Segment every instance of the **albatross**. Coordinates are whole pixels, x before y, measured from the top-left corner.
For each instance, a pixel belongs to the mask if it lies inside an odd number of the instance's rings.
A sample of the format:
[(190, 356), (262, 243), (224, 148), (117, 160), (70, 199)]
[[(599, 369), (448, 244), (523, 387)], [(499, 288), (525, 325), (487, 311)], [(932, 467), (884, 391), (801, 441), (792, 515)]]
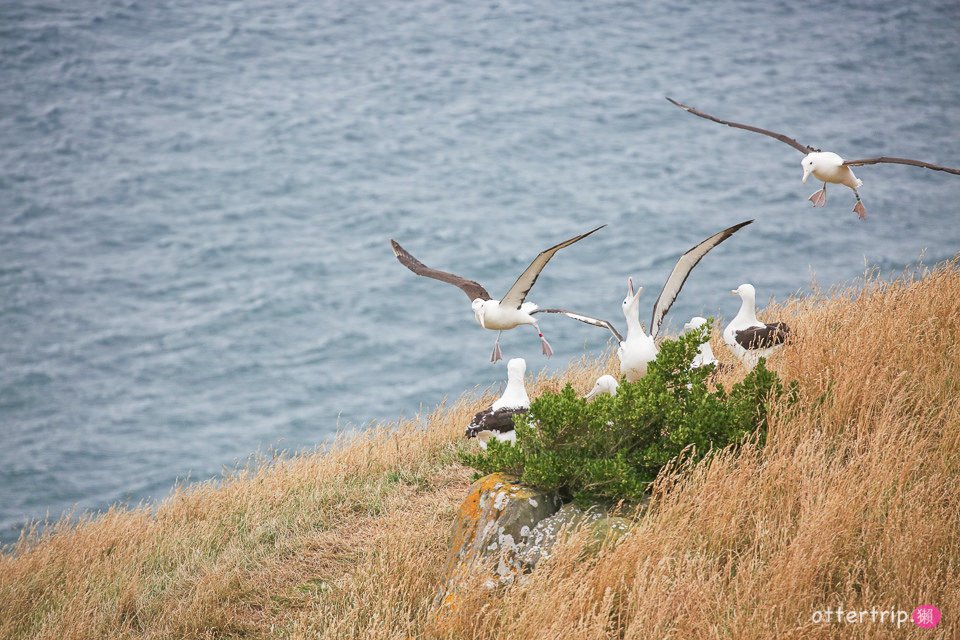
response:
[(759, 321), (756, 316), (755, 300), (756, 295), (754, 286), (750, 284), (742, 284), (736, 289), (732, 290), (731, 294), (741, 296), (741, 306), (737, 314), (723, 331), (723, 340), (734, 355), (749, 369), (754, 368), (760, 358), (768, 357), (785, 343), (789, 335), (790, 330), (786, 323), (780, 322), (768, 324)]
[(592, 390), (583, 397), (585, 399), (589, 399), (595, 396), (606, 394), (612, 397), (616, 397), (619, 383), (612, 375), (607, 374), (599, 377), (596, 382)]
[[(728, 372), (732, 366), (718, 361), (713, 353), (711, 344), (708, 336), (707, 341), (699, 345), (697, 353), (692, 360), (690, 365), (690, 369), (696, 369), (712, 365), (714, 367), (711, 376)], [(683, 333), (698, 329), (707, 323), (706, 318), (696, 316), (683, 325)]]
[(609, 321), (562, 309), (540, 309), (545, 313), (559, 313), (578, 321), (609, 330), (619, 343), (617, 354), (621, 364), (621, 374), (630, 382), (635, 382), (646, 374), (648, 363), (656, 358), (657, 352), (655, 341), (665, 316), (676, 299), (691, 271), (708, 252), (745, 226), (751, 224), (754, 220), (748, 220), (714, 234), (696, 245), (681, 256), (666, 281), (653, 307), (649, 334), (646, 333), (639, 318), (639, 299), (644, 287), (634, 288), (632, 277), (628, 279), (627, 296), (623, 299), (622, 308), (627, 326), (627, 337), (623, 337), (613, 324)]
[(692, 114), (725, 125), (765, 135), (785, 143), (804, 154), (801, 164), (803, 169), (802, 182), (806, 183), (811, 174), (816, 180), (823, 182), (823, 187), (808, 198), (814, 207), (823, 207), (826, 202), (826, 188), (828, 183), (844, 185), (852, 190), (857, 201), (853, 209), (860, 219), (866, 219), (867, 213), (857, 189), (864, 183), (854, 175), (851, 167), (878, 164), (900, 164), (920, 167), (960, 175), (960, 169), (952, 168), (912, 159), (889, 156), (883, 156), (853, 160), (844, 160), (840, 155), (802, 144), (786, 135), (749, 125), (721, 119), (667, 97), (667, 101)]
[[(699, 345), (697, 354), (693, 359), (690, 366), (694, 369), (706, 366), (719, 364), (714, 355), (708, 336), (708, 340)], [(708, 323), (705, 317), (695, 316), (688, 322), (683, 325), (683, 332), (685, 333), (689, 331), (696, 330)]]
[(521, 358), (515, 358), (508, 361), (507, 367), (508, 375), (508, 383), (501, 397), (491, 405), (489, 409), (477, 413), (466, 429), (465, 434), (467, 438), (477, 437), (483, 449), (487, 442), (491, 437), (501, 441), (514, 442), (516, 437), (513, 419), (514, 415), (527, 413), (530, 406), (530, 401), (525, 389), (524, 378), (527, 363)]
[(491, 363), (502, 359), (499, 343), (501, 332), (523, 325), (532, 325), (536, 330), (542, 345), (542, 353), (548, 357), (553, 356), (553, 351), (533, 315), (539, 312), (538, 305), (525, 301), (526, 297), (544, 268), (558, 251), (579, 241), (607, 225), (602, 225), (586, 233), (576, 236), (542, 251), (530, 264), (501, 299), (493, 299), (484, 287), (477, 282), (446, 272), (430, 268), (418, 260), (395, 240), (390, 240), (394, 253), (400, 263), (417, 275), (435, 279), (451, 284), (461, 289), (471, 301), (472, 309), (476, 320), (483, 329), (499, 331), (491, 356)]

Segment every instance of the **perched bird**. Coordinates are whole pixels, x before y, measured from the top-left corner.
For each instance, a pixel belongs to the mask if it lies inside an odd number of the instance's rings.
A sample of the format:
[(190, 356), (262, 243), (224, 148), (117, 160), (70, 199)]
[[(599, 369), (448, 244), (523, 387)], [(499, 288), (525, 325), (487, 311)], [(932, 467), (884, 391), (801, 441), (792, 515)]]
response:
[(491, 405), (489, 409), (477, 413), (466, 429), (465, 434), (467, 438), (477, 437), (482, 447), (486, 448), (487, 441), (491, 438), (513, 442), (516, 436), (514, 429), (513, 416), (519, 414), (524, 414), (529, 411), (530, 401), (525, 389), (524, 378), (527, 363), (521, 358), (515, 358), (508, 361), (507, 367), (508, 377), (507, 385), (501, 397)]
[[(698, 348), (698, 352), (691, 363), (691, 368), (699, 368), (705, 366), (719, 364), (714, 355), (709, 339), (705, 342), (700, 344)], [(688, 322), (684, 324), (683, 329), (684, 333), (689, 331), (698, 329), (706, 324), (707, 320), (703, 317), (695, 316)]]
[(712, 235), (689, 250), (681, 256), (664, 285), (653, 307), (650, 334), (645, 332), (639, 318), (639, 298), (644, 288), (634, 289), (632, 278), (628, 278), (628, 290), (622, 306), (627, 325), (627, 337), (623, 337), (611, 322), (563, 309), (541, 309), (545, 313), (559, 313), (576, 320), (609, 330), (620, 344), (617, 352), (621, 365), (621, 373), (630, 383), (638, 380), (646, 374), (648, 363), (656, 358), (657, 352), (655, 341), (663, 320), (692, 270), (707, 253), (743, 227), (754, 222), (750, 219)]
[(619, 384), (617, 380), (611, 375), (603, 375), (597, 379), (596, 383), (592, 390), (584, 396), (584, 399), (591, 399), (593, 396), (605, 394), (615, 397), (617, 395), (617, 391)]
[(749, 284), (743, 284), (730, 292), (734, 295), (739, 295), (742, 301), (738, 313), (723, 331), (723, 340), (737, 358), (749, 369), (754, 368), (761, 357), (767, 358), (785, 343), (789, 335), (790, 330), (786, 323), (780, 322), (768, 324), (759, 321), (756, 316), (755, 299), (755, 288)]
[[(714, 355), (709, 339), (705, 342), (700, 344), (698, 348), (698, 352), (691, 362), (690, 368), (695, 369), (712, 365), (714, 367), (711, 376), (715, 376), (721, 373), (725, 373), (731, 370), (731, 365), (719, 362)], [(707, 319), (698, 316), (692, 318), (690, 321), (684, 324), (683, 331), (685, 333), (689, 331), (698, 329), (707, 323)]]
[(491, 363), (502, 359), (499, 343), (501, 331), (513, 329), (522, 325), (532, 325), (536, 330), (541, 342), (543, 354), (549, 357), (554, 353), (532, 315), (539, 311), (536, 304), (524, 300), (545, 266), (558, 251), (579, 241), (607, 225), (603, 225), (586, 233), (576, 236), (542, 251), (532, 262), (500, 300), (493, 299), (484, 287), (478, 283), (453, 274), (429, 268), (414, 257), (394, 240), (390, 241), (398, 261), (416, 274), (452, 284), (463, 290), (471, 301), (475, 320), (485, 329), (499, 331), (491, 356)]
[(806, 182), (811, 175), (816, 179), (823, 182), (823, 187), (808, 198), (814, 207), (823, 207), (826, 201), (826, 187), (828, 183), (839, 184), (849, 187), (854, 193), (856, 202), (853, 210), (861, 220), (866, 218), (867, 213), (857, 189), (863, 184), (855, 175), (850, 167), (885, 163), (910, 165), (960, 175), (960, 169), (946, 167), (912, 159), (886, 156), (854, 160), (845, 160), (837, 154), (801, 144), (794, 139), (779, 133), (753, 126), (720, 119), (667, 97), (669, 102), (694, 115), (735, 128), (743, 129), (771, 137), (787, 144), (805, 154), (801, 163), (803, 170), (802, 182)]

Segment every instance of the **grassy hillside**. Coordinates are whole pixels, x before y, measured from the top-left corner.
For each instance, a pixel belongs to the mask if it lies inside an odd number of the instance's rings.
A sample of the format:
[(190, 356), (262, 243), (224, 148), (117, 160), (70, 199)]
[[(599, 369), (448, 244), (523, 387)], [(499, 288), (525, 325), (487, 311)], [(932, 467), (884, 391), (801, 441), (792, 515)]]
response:
[[(767, 448), (726, 454), (660, 479), (650, 512), (621, 545), (584, 560), (574, 539), (522, 584), (500, 592), (478, 588), (439, 626), (430, 607), (441, 577), (452, 517), (470, 482), (470, 472), (455, 461), (464, 426), (490, 398), (465, 397), (428, 415), (425, 431), (412, 422), (386, 426), (338, 443), (329, 450), (266, 463), (222, 482), (184, 487), (152, 511), (120, 509), (28, 536), (0, 559), (0, 636), (7, 638), (211, 638), (234, 637), (361, 638), (686, 638), (957, 637), (960, 611), (960, 274), (954, 262), (922, 274), (789, 302), (764, 314), (790, 322), (795, 339), (770, 365), (785, 379), (799, 382), (800, 401), (790, 409), (773, 406)], [(815, 624), (811, 616), (818, 610), (904, 609), (922, 604), (936, 604), (945, 615), (938, 630), (899, 629), (891, 623)], [(531, 394), (569, 382), (584, 392), (614, 362), (582, 362), (559, 377), (537, 379)], [(730, 357), (714, 335), (714, 349), (720, 358)]]

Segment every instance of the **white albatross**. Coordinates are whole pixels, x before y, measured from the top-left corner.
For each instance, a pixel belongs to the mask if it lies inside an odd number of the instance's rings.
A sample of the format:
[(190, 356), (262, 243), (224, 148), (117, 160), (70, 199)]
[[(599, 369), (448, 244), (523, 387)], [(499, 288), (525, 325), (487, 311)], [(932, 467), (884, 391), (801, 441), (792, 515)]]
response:
[[(697, 354), (693, 359), (690, 366), (695, 369), (706, 366), (719, 364), (714, 355), (708, 336), (708, 340), (699, 345)], [(683, 333), (690, 331), (699, 329), (707, 323), (707, 319), (696, 315), (688, 322), (683, 325)]]
[(524, 301), (541, 272), (554, 255), (561, 249), (573, 244), (594, 233), (607, 225), (602, 225), (586, 233), (576, 236), (542, 251), (530, 264), (500, 300), (493, 299), (484, 287), (478, 283), (450, 273), (430, 268), (418, 260), (395, 241), (390, 241), (398, 261), (416, 274), (452, 284), (464, 291), (471, 302), (475, 319), (482, 328), (499, 332), (491, 356), (491, 363), (502, 359), (499, 343), (501, 331), (513, 329), (522, 325), (531, 325), (536, 329), (542, 346), (542, 353), (550, 358), (553, 351), (532, 315), (538, 312), (538, 305)]
[(757, 320), (755, 302), (755, 288), (750, 284), (742, 284), (736, 289), (732, 290), (731, 294), (740, 296), (742, 302), (738, 313), (723, 331), (723, 340), (734, 355), (749, 369), (753, 369), (761, 358), (767, 358), (784, 344), (788, 337), (790, 330), (786, 323), (780, 322), (767, 324)]
[(467, 438), (475, 437), (479, 440), (481, 447), (485, 449), (489, 439), (494, 438), (501, 441), (514, 442), (516, 438), (513, 415), (528, 413), (530, 401), (525, 388), (524, 377), (527, 363), (521, 358), (515, 358), (508, 361), (507, 367), (508, 377), (507, 385), (501, 397), (491, 405), (489, 409), (477, 413), (466, 429), (465, 434)]
[(622, 306), (627, 325), (627, 337), (623, 337), (611, 322), (563, 309), (541, 309), (545, 313), (559, 313), (578, 321), (608, 329), (619, 342), (617, 354), (621, 364), (621, 375), (625, 376), (628, 382), (634, 382), (646, 375), (648, 363), (656, 358), (657, 352), (655, 341), (665, 316), (676, 299), (691, 271), (707, 253), (743, 227), (754, 222), (749, 220), (730, 227), (712, 235), (689, 250), (681, 256), (665, 283), (653, 307), (649, 335), (645, 331), (639, 319), (639, 299), (644, 287), (634, 288), (632, 278), (628, 278), (628, 290)]
[(585, 399), (589, 399), (595, 396), (605, 394), (614, 397), (617, 395), (617, 391), (619, 384), (617, 380), (611, 375), (607, 374), (599, 377), (596, 382), (592, 390), (583, 397)]
[(667, 97), (667, 101), (692, 114), (725, 125), (765, 135), (783, 142), (805, 154), (801, 162), (803, 170), (802, 182), (806, 183), (811, 174), (815, 179), (823, 182), (823, 187), (808, 198), (814, 207), (823, 207), (826, 202), (826, 187), (828, 183), (845, 185), (853, 191), (856, 201), (853, 211), (862, 219), (866, 219), (867, 213), (857, 189), (864, 183), (854, 175), (851, 167), (884, 163), (910, 165), (960, 175), (960, 169), (952, 168), (912, 159), (888, 156), (883, 156), (854, 160), (845, 160), (836, 153), (823, 151), (800, 143), (796, 140), (785, 135), (757, 127), (721, 119), (703, 112)]

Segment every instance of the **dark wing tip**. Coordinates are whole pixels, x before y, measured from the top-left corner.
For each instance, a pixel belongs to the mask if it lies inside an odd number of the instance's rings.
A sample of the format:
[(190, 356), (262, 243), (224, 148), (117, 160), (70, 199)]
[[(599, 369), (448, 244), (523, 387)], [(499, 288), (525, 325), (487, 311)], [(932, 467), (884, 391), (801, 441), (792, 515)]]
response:
[(685, 110), (686, 110), (690, 109), (684, 104), (675, 100), (668, 96), (665, 96), (665, 99), (674, 105)]
[(399, 243), (395, 240), (391, 238), (390, 242), (395, 255), (395, 256), (400, 257), (401, 253), (405, 253), (405, 251)]
[(756, 220), (751, 219), (736, 224), (729, 227), (720, 232), (726, 235), (725, 239), (742, 228), (751, 224)]
[(599, 226), (592, 229), (591, 230), (577, 236), (577, 237), (582, 238), (584, 238), (594, 233), (607, 226), (607, 224), (603, 224)]

